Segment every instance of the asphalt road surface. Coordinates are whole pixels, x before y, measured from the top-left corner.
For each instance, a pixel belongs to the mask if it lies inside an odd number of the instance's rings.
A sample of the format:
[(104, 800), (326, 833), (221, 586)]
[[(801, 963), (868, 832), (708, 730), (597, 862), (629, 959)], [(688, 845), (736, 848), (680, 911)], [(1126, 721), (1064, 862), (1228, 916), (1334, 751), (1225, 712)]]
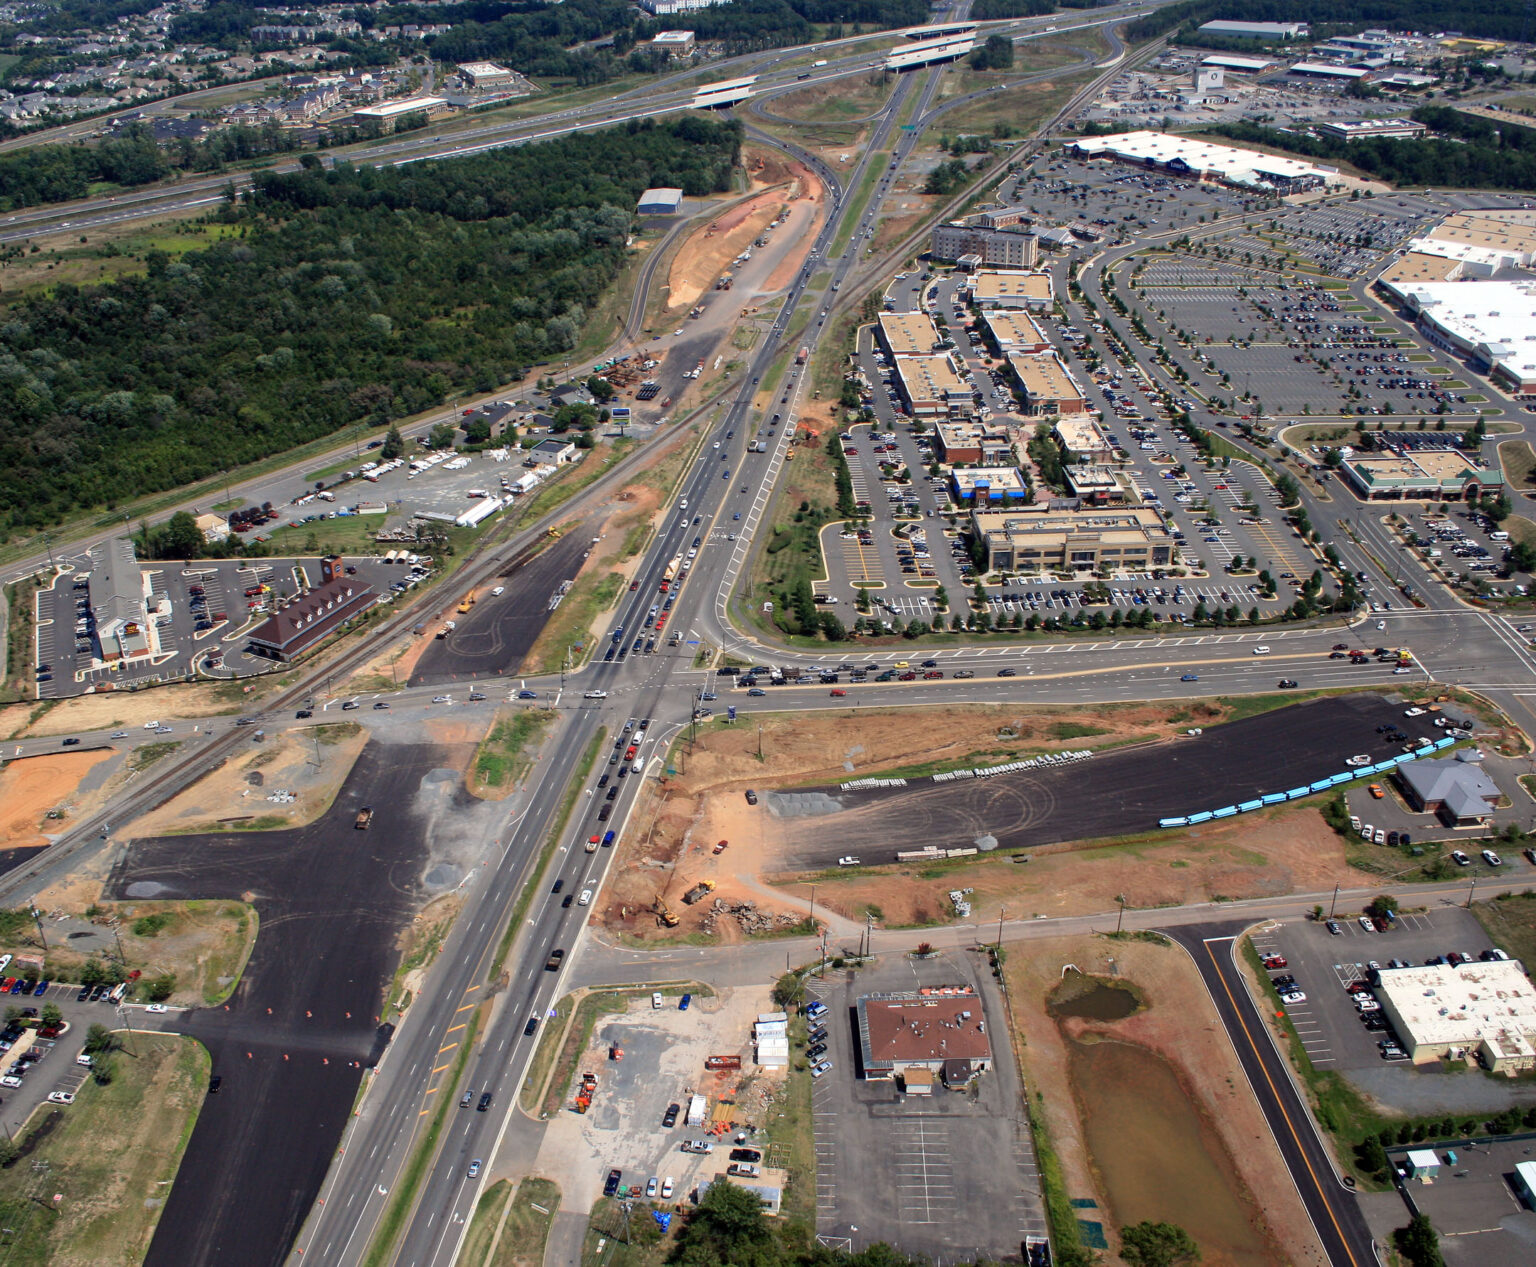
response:
[[(448, 758), (440, 747), (373, 744), (366, 747), (328, 814), (310, 826), (281, 832), (175, 836), (137, 841), (114, 870), (106, 890), (116, 900), (247, 898), (256, 908), (261, 930), (238, 989), (224, 1007), (186, 1012), (178, 1028), (206, 1044), (223, 1085), (206, 1099), (145, 1261), (151, 1267), (214, 1263), (256, 1267), (281, 1262), (323, 1181), (352, 1108), (363, 1069), (377, 1061), (383, 1044), (377, 1012), (398, 956), (395, 943), (421, 903), (431, 821), (412, 810), (412, 795)], [(355, 810), (363, 804), (387, 805), (367, 832), (354, 829)]]
[[(425, 636), (432, 639), (419, 658), (409, 683), (415, 686), (513, 673), (533, 646), (550, 617), (550, 603), (562, 582), (574, 579), (591, 544), (591, 534), (582, 523), (527, 562), (507, 569), (497, 582), (507, 591), (498, 597), (491, 594), (492, 586), (479, 586), (476, 604), (468, 614), (459, 614), (454, 604), (441, 617), (454, 620), (456, 627), (444, 640), (434, 637), (442, 621), (429, 618)], [(445, 599), (452, 603), (461, 595), (458, 589), (445, 591)]]
[(1224, 924), (1179, 927), (1163, 930), (1189, 952), (1207, 988), (1331, 1264), (1337, 1267), (1371, 1267), (1378, 1261), (1367, 1225), (1351, 1186), (1344, 1183), (1312, 1123), (1287, 1064), (1265, 1031), (1265, 1024), (1233, 959), (1234, 941), (1252, 921), (1241, 919)]
[[(1395, 721), (1412, 739), (1441, 733), (1402, 716), (1402, 706), (1373, 693), (1325, 698), (1209, 729), (1199, 736), (1115, 751), (1072, 764), (1003, 774), (987, 779), (935, 783), (923, 778), (905, 788), (844, 792), (835, 786), (819, 790), (846, 807), (843, 812), (795, 817), (785, 864), (807, 870), (835, 866), (839, 857), (852, 854), (867, 865), (895, 862), (895, 853), (935, 845), (946, 848), (968, 847), (984, 832), (993, 835), (1004, 850), (1153, 830), (1161, 818), (1208, 810), (1300, 786), (1342, 771), (1346, 757), (1362, 752), (1379, 761), (1401, 750), (1376, 733), (1376, 725)], [(772, 813), (795, 805), (798, 797), (763, 796)]]

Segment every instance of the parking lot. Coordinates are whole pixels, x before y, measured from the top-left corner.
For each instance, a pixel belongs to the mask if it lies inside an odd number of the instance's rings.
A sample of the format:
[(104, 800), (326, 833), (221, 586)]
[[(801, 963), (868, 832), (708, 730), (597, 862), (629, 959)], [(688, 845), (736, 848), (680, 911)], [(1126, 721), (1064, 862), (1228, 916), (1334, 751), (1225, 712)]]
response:
[[(1336, 909), (1332, 922), (1338, 933), (1330, 933), (1328, 922), (1299, 921), (1272, 926), (1253, 935), (1252, 943), (1261, 956), (1279, 954), (1287, 963), (1268, 972), (1270, 979), (1292, 977), (1305, 999), (1281, 1004), (1311, 1062), (1320, 1069), (1338, 1071), (1357, 1087), (1386, 1106), (1408, 1115), (1492, 1111), (1530, 1100), (1517, 1082), (1472, 1073), (1459, 1077), (1447, 1076), (1437, 1065), (1417, 1068), (1406, 1059), (1386, 1060), (1378, 1045), (1395, 1037), (1382, 1019), (1369, 1022), (1382, 1028), (1367, 1028), (1367, 1018), (1380, 1015), (1372, 1008), (1361, 1011), (1347, 986), (1367, 982), (1372, 967), (1419, 965), (1454, 951), (1475, 960), (1492, 945), (1472, 913), (1454, 904), (1416, 910), (1411, 889), (1399, 896), (1405, 909), (1382, 931), (1366, 931), (1360, 910)], [(1368, 985), (1356, 988), (1369, 995)]]
[[(1044, 1235), (1045, 1221), (1033, 1148), (1023, 1111), (1006, 1023), (981, 959), (966, 951), (950, 951), (930, 960), (893, 958), (812, 984), (810, 994), (829, 1009), (824, 1018), (831, 1069), (813, 1083), (817, 1168), (817, 1231), (824, 1236), (849, 1238), (855, 1251), (883, 1239), (909, 1253), (953, 1257), (957, 1249), (999, 1257), (1016, 1255), (1025, 1235)], [(993, 1045), (994, 1067), (962, 1091), (936, 1086), (931, 1097), (902, 1096), (896, 1083), (861, 1079), (855, 1003), (861, 994), (966, 984), (978, 988)]]
[[(239, 676), (271, 670), (272, 661), (245, 653), (248, 635), (271, 611), (275, 603), (321, 581), (320, 558), (197, 561), (187, 565), (171, 561), (140, 565), (148, 581), (151, 655), (130, 659), (109, 659), (98, 625), (100, 595), (92, 592), (92, 556), (84, 555), (69, 561), (74, 568), (57, 576), (52, 586), (38, 592), (36, 663), (40, 698), (67, 698), (101, 685), (180, 680), (195, 674)], [(344, 561), (348, 571), (384, 594), (406, 574), (378, 558), (361, 557)]]
[[(1536, 1141), (1526, 1138), (1504, 1142), (1453, 1144), (1433, 1148), (1441, 1163), (1438, 1174), (1430, 1182), (1408, 1177), (1402, 1186), (1419, 1211), (1427, 1215), (1440, 1235), (1439, 1247), (1448, 1267), (1524, 1267), (1531, 1262), (1536, 1241), (1536, 1213), (1522, 1203), (1514, 1184), (1515, 1165), (1536, 1159)], [(1401, 1226), (1408, 1216), (1397, 1192), (1370, 1199), (1374, 1208), (1367, 1208), (1373, 1227)], [(1395, 1167), (1407, 1169), (1407, 1148), (1388, 1150)]]
[[(37, 1038), (5, 1073), (0, 1092), (0, 1123), (13, 1136), (53, 1093), (75, 1093), (89, 1076), (89, 1068), (76, 1063), (91, 1025), (98, 1024), (117, 1030), (125, 1023), (136, 1028), (160, 1028), (160, 1022), (176, 1019), (180, 1008), (165, 1015), (146, 1014), (143, 1005), (129, 1004), (120, 1009), (114, 1006), (103, 991), (95, 1001), (79, 999), (82, 987), (69, 983), (48, 983), (40, 995), (34, 987), (18, 994), (19, 978), (4, 1000), (8, 1019), (13, 1009), (18, 1021), (7, 1020), (6, 1027), (0, 1034), (0, 1054), (7, 1055), (24, 1032), (18, 1022), (30, 1010), (39, 1015), (46, 1006), (58, 1007), (63, 1019), (62, 1033), (52, 1038)], [(0, 972), (0, 981), (10, 979)]]

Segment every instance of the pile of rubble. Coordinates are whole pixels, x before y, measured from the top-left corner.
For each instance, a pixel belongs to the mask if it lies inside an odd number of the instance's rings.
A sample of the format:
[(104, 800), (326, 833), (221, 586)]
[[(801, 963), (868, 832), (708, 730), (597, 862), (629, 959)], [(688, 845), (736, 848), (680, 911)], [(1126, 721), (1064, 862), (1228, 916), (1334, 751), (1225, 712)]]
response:
[(277, 789), (268, 794), (265, 799), (276, 804), (288, 804), (293, 803), (296, 799), (295, 793), (289, 790), (283, 789)]
[(794, 926), (801, 922), (801, 917), (791, 913), (775, 914), (763, 911), (753, 901), (728, 902), (717, 897), (701, 922), (701, 929), (706, 932), (714, 932), (719, 919), (724, 915), (735, 919), (742, 932), (749, 935), (767, 933)]

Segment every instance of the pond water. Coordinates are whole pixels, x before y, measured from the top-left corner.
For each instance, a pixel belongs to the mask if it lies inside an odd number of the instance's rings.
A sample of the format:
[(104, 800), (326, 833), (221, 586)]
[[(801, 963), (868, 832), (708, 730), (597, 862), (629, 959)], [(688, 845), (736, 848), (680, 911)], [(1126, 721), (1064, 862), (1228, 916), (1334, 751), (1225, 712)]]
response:
[[(1138, 998), (1131, 990), (1099, 980), (1087, 979), (1093, 981), (1089, 987), (1067, 997), (1054, 999), (1049, 1006), (1050, 1014), (1056, 1017), (1073, 1017), (1104, 1021), (1120, 1020), (1133, 1014), (1139, 1006)], [(1071, 990), (1073, 982), (1069, 977), (1066, 987)]]
[[(1280, 1267), (1283, 1261), (1256, 1228), (1239, 1179), (1233, 1173), (1221, 1141), (1188, 1100), (1172, 1067), (1156, 1053), (1132, 1043), (1101, 1040), (1067, 1043), (1071, 1076), (1081, 1109), (1089, 1153), (1101, 1179), (1110, 1219), (1116, 1228), (1145, 1220), (1173, 1222), (1183, 1227), (1199, 1243), (1205, 1267)], [(1129, 996), (1128, 991), (1100, 988), (1084, 998), (1102, 993)]]

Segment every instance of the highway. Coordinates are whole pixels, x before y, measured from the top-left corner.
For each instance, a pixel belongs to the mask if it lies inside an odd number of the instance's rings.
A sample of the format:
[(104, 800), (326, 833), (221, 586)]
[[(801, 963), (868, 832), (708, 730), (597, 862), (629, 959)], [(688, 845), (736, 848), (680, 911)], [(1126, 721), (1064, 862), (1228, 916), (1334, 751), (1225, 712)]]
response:
[[(465, 908), (377, 1069), (314, 1208), (292, 1247), (273, 1247), (293, 1261), (353, 1264), (365, 1258), (436, 1104), (456, 1100), (405, 1225), (394, 1262), (452, 1264), (499, 1145), (518, 1124), (514, 1102), (537, 1038), (527, 1030), (575, 980), (633, 980), (726, 964), (762, 980), (759, 950), (632, 952), (607, 947), (584, 930), (586, 911), (540, 898), (558, 877), (569, 891), (600, 887), (613, 852), (584, 850), (595, 807), (588, 788), (577, 788), (573, 815), (557, 840), (549, 840), (583, 755), (602, 737), (601, 763), (631, 718), (652, 718), (638, 761), (648, 775), (707, 689), (720, 695), (713, 708), (840, 709), (1009, 701), (1038, 703), (1193, 698), (1273, 690), (1279, 676), (1297, 678), (1303, 688), (1424, 684), (1428, 676), (1482, 691), (1528, 717), (1536, 657), (1508, 620), (1438, 597), (1425, 609), (1390, 614), (1385, 631), (1345, 623), (1208, 634), (1034, 640), (921, 652), (784, 652), (742, 631), (730, 605), (765, 517), (793, 427), (781, 426), (770, 454), (745, 453), (761, 419), (775, 412), (792, 421), (807, 378), (784, 354), (801, 343), (814, 350), (838, 301), (850, 302), (871, 265), (861, 260), (887, 194), (927, 120), (961, 102), (933, 107), (942, 69), (903, 75), (850, 173), (834, 173), (814, 155), (773, 140), (815, 169), (829, 190), (829, 216), (734, 393), (715, 410), (695, 461), (620, 607), (615, 648), (626, 647), (655, 603), (664, 567), (698, 537), (705, 542), (669, 622), (689, 635), (681, 649), (595, 660), (572, 682), (532, 679), (525, 683), (561, 714), (543, 755), (501, 830), (498, 858), (469, 883)], [(59, 874), (120, 822), (212, 767), (244, 737), (229, 721), (173, 724), (185, 747), (172, 762), (23, 873), (0, 880), (0, 894), (14, 899)], [(883, 665), (931, 657), (948, 676), (943, 680), (842, 685), (848, 695), (834, 698), (825, 686), (780, 686), (752, 699), (692, 666), (692, 643), (699, 640), (754, 662)], [(512, 144), (688, 107), (686, 89), (638, 101), (623, 98), (477, 134), (403, 142), (384, 161), (397, 162)], [(1320, 1144), (1307, 1121), (1296, 1120), (1292, 1147), (1270, 1116), (1288, 1164), (1318, 1171), (1318, 1205), (1302, 1193), (1316, 1223), (1344, 1202), (1337, 1239), (1318, 1228), (1333, 1263), (1363, 1263), (1353, 1199), (1327, 1190)], [(1298, 895), (1206, 910), (1144, 912), (1135, 927), (1193, 926), (1204, 948), (1214, 921), (1306, 909), (1312, 898)], [(1411, 647), (1418, 669), (1407, 677), (1327, 659), (1333, 642)], [(216, 200), (188, 182), (173, 194), (132, 195), (65, 214), (71, 229), (142, 215), (156, 197)], [(314, 673), (305, 675), (260, 714), (285, 723), (297, 703), (321, 697), (313, 725), (336, 719)], [(490, 970), (518, 895), (538, 884), (498, 981)], [(391, 709), (434, 710), (439, 687), (390, 692)], [(349, 658), (357, 663), (418, 617), (400, 611)], [(609, 825), (622, 833), (636, 798), (638, 779), (626, 781)], [(1059, 934), (1075, 921), (1008, 925), (1008, 938)], [(81, 734), (82, 746), (150, 741), (154, 735)], [(516, 686), (501, 681), (484, 704), (454, 703), (490, 715)], [(851, 207), (876, 163), (888, 164), (855, 220)], [(7, 756), (59, 750), (55, 738), (19, 740)], [(460, 1043), (476, 1042), (461, 1084), (448, 1080)], [(867, 54), (825, 67), (827, 80), (869, 68)], [(463, 1088), (493, 1096), (486, 1112), (456, 1106)], [(788, 70), (763, 84), (761, 94), (808, 85)], [(1125, 19), (1129, 6), (1111, 16), (1056, 27), (1051, 36)], [(156, 1244), (157, 1261), (212, 1262), (169, 1246)], [(1274, 1079), (1276, 1066), (1255, 1050), (1249, 1078)], [(537, 530), (537, 525), (477, 568), (489, 571)], [(1214, 997), (1230, 980), (1218, 964), (1203, 971)], [(931, 940), (978, 937), (976, 929), (937, 930)], [(1246, 1016), (1235, 998), (1223, 1021), (1241, 1030)], [(585, 496), (596, 499), (626, 474), (620, 468)], [(917, 129), (897, 135), (897, 122), (910, 103)], [(382, 724), (366, 707), (348, 716), (365, 725)], [(1304, 1117), (1276, 1089), (1282, 1116)], [(904, 945), (901, 936), (879, 934), (876, 947)], [(1364, 550), (1360, 566), (1389, 583)], [(555, 971), (543, 967), (555, 949), (567, 951)], [(545, 842), (554, 844), (549, 867), (538, 867)], [(475, 1158), (487, 1163), (477, 1179), (466, 1172)], [(643, 311), (643, 285), (629, 319)], [(0, 239), (24, 230), (7, 222)], [(762, 57), (722, 65), (758, 66)]]

